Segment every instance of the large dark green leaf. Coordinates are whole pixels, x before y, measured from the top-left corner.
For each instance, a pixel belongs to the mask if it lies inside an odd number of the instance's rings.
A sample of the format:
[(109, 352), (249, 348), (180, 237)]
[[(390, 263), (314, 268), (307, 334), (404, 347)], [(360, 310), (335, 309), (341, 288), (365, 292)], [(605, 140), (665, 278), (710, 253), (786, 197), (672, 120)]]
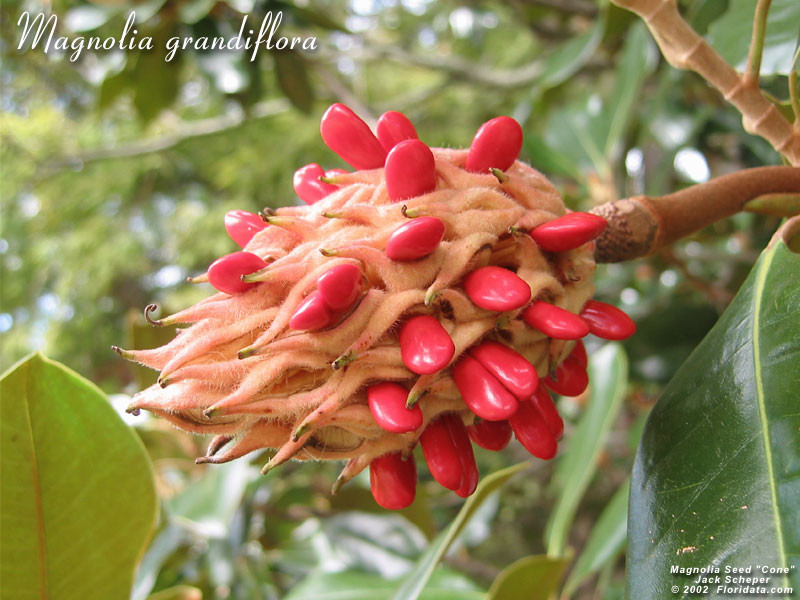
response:
[[(668, 385), (648, 420), (634, 465), (628, 527), (628, 582), (630, 598), (676, 597), (670, 591), (671, 586), (691, 582), (691, 578), (670, 574), (670, 567), (747, 567), (760, 565), (791, 569), (788, 576), (771, 576), (771, 585), (800, 587), (800, 409), (800, 256), (791, 252), (782, 239), (776, 238), (761, 257), (729, 308)], [(707, 597), (730, 597), (718, 595), (714, 585)]]
[(152, 469), (141, 442), (123, 422), (96, 387), (68, 369), (37, 354), (18, 364), (0, 380), (0, 402), (2, 407), (0, 496), (2, 503), (0, 554), (2, 565), (1, 597), (10, 600), (31, 598), (97, 600), (129, 597), (135, 566), (156, 521), (157, 505)]

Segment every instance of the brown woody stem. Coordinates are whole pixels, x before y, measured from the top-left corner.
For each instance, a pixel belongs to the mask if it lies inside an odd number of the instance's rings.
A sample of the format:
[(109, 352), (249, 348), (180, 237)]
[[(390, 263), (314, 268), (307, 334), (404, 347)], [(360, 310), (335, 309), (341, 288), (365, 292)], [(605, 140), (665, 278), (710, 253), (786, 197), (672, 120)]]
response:
[(770, 194), (800, 194), (800, 168), (784, 166), (753, 168), (722, 176), (668, 195), (656, 197), (638, 196), (606, 203), (595, 208), (590, 211), (609, 220), (607, 228), (596, 241), (595, 260), (600, 263), (618, 262), (652, 254), (661, 247), (702, 229), (718, 220), (728, 217), (744, 209), (747, 203), (758, 197)]
[(676, 0), (611, 0), (616, 4), (639, 15), (647, 24), (667, 61), (678, 69), (691, 69), (699, 74), (741, 112), (745, 130), (763, 137), (793, 165), (800, 165), (800, 133), (761, 92), (756, 81), (741, 75), (714, 51), (691, 27), (679, 13)]

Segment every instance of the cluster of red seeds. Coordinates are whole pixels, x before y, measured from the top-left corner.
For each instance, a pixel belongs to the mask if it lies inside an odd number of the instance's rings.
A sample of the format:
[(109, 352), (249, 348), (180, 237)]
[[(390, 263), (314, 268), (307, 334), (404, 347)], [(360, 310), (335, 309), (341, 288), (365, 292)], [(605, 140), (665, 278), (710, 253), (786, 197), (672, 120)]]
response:
[(564, 426), (548, 390), (572, 397), (588, 386), (586, 351), (580, 339), (590, 333), (615, 341), (632, 335), (636, 327), (627, 315), (610, 305), (591, 300), (592, 242), (605, 228), (605, 220), (589, 213), (566, 213), (556, 191), (538, 173), (516, 161), (523, 143), (520, 124), (508, 117), (493, 118), (480, 128), (467, 152), (433, 150), (418, 139), (413, 124), (401, 113), (387, 112), (378, 120), (376, 134), (348, 108), (336, 103), (321, 118), (323, 141), (357, 171), (330, 170), (311, 163), (295, 172), (294, 189), (308, 207), (227, 213), (224, 224), (231, 238), (245, 250), (219, 258), (198, 281), (209, 281), (221, 294), (154, 324), (195, 323), (162, 349), (117, 352), (161, 371), (158, 384), (138, 394), (129, 410), (148, 409), (191, 431), (217, 434), (201, 462), (224, 462), (263, 447), (280, 448), (265, 470), (292, 458), (350, 459), (335, 488), (369, 465), (372, 494), (381, 506), (395, 510), (414, 500), (417, 475), (412, 450), (419, 442), (433, 479), (464, 498), (475, 491), (479, 477), (471, 442), (493, 451), (505, 448), (512, 434), (533, 456), (553, 458)]

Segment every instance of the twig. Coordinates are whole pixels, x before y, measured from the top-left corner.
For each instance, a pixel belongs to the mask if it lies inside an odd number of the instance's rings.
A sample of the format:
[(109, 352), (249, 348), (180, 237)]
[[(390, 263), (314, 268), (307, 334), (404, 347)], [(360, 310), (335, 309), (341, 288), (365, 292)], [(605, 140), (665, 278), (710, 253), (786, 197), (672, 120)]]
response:
[(800, 168), (784, 166), (748, 169), (716, 178), (708, 182), (700, 184), (661, 197), (638, 196), (605, 203), (591, 210), (608, 220), (608, 226), (596, 243), (595, 259), (602, 263), (618, 262), (652, 254), (660, 248), (742, 210), (750, 200), (768, 194), (800, 194)]
[(796, 130), (780, 112), (777, 107), (764, 96), (756, 85), (749, 84), (692, 29), (679, 13), (676, 0), (611, 0), (616, 4), (639, 15), (647, 24), (667, 61), (678, 69), (690, 69), (698, 73), (740, 111), (745, 130), (763, 137), (793, 165), (800, 165), (800, 131)]
[(46, 177), (64, 169), (99, 161), (135, 157), (169, 150), (186, 141), (199, 137), (216, 134), (241, 126), (247, 120), (259, 119), (277, 115), (288, 110), (291, 105), (284, 99), (276, 99), (259, 103), (253, 106), (248, 113), (233, 113), (211, 118), (187, 122), (180, 126), (174, 133), (141, 141), (88, 151), (76, 155), (58, 158), (44, 165), (39, 177)]
[(748, 54), (747, 63), (743, 79), (746, 85), (758, 85), (768, 13), (771, 2), (771, 0), (758, 0), (754, 15), (752, 35)]
[(597, 13), (597, 7), (589, 3), (575, 0), (520, 0), (520, 4), (549, 8), (563, 12), (581, 15), (588, 17), (594, 17)]
[(798, 72), (800, 57), (800, 43), (795, 53), (790, 70), (788, 81), (790, 100), (794, 116), (794, 126), (797, 131), (800, 131), (800, 85), (798, 81)]
[(431, 69), (447, 73), (459, 78), (489, 86), (503, 88), (519, 87), (531, 84), (540, 76), (544, 69), (544, 63), (540, 60), (536, 60), (523, 66), (512, 69), (503, 69), (489, 68), (451, 56), (442, 56), (433, 54), (425, 55), (412, 53), (395, 46), (372, 46), (364, 48), (365, 54), (372, 54), (374, 58), (386, 58), (402, 63)]

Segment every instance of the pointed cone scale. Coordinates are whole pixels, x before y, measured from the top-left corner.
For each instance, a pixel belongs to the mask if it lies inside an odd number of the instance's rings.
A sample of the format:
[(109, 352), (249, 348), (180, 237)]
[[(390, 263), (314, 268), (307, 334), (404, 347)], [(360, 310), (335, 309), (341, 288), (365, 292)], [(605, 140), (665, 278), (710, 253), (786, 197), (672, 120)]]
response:
[(395, 145), (406, 140), (418, 138), (417, 132), (409, 119), (402, 113), (395, 111), (387, 111), (378, 120), (376, 126), (376, 134), (379, 141), (386, 152), (389, 153)]
[(505, 420), (515, 413), (519, 404), (514, 396), (492, 375), (477, 361), (468, 355), (464, 355), (455, 364), (452, 371), (452, 375), (460, 394), (471, 411), (484, 420), (494, 421)]
[(233, 210), (225, 214), (224, 221), (224, 225), (228, 234), (234, 242), (243, 248), (247, 245), (255, 234), (267, 227), (267, 224), (256, 214), (242, 210)]
[(623, 340), (628, 338), (636, 332), (636, 326), (633, 320), (623, 311), (612, 305), (594, 300), (588, 300), (580, 315), (588, 324), (590, 332), (599, 337), (609, 340)]
[(536, 301), (523, 311), (521, 317), (527, 324), (554, 339), (568, 340), (579, 339), (589, 334), (589, 325), (579, 316), (552, 304), (541, 301)]
[(386, 158), (385, 173), (386, 189), (391, 201), (396, 202), (425, 194), (436, 189), (438, 178), (433, 155), (429, 147), (418, 139), (402, 141), (391, 150)]
[(299, 198), (308, 205), (312, 205), (338, 189), (336, 186), (321, 182), (319, 178), (326, 175), (324, 171), (318, 164), (312, 163), (299, 169), (294, 173), (293, 180), (293, 187)]
[(604, 218), (590, 213), (580, 212), (572, 212), (543, 224), (533, 229), (530, 234), (540, 248), (550, 252), (561, 252), (574, 249), (598, 237), (608, 224)]
[(233, 295), (242, 293), (260, 284), (257, 283), (246, 283), (241, 281), (241, 277), (259, 270), (269, 265), (253, 253), (241, 251), (229, 254), (218, 259), (209, 266), (208, 273), (208, 282), (219, 291)]
[(391, 453), (375, 458), (370, 465), (370, 489), (375, 500), (381, 507), (391, 510), (398, 510), (407, 507), (413, 503), (415, 496), (417, 477), (416, 465), (413, 456), (403, 459), (400, 453)]
[(496, 168), (504, 171), (513, 165), (520, 153), (523, 140), (523, 132), (518, 122), (506, 115), (489, 120), (481, 126), (474, 137), (469, 150), (465, 165), (466, 170), (478, 173), (488, 173), (491, 168)]
[(355, 264), (343, 264), (330, 269), (320, 276), (317, 281), (317, 290), (327, 306), (334, 311), (343, 311), (350, 307), (357, 298), (361, 290), (362, 272)]
[(467, 428), (467, 432), (474, 443), (485, 449), (493, 451), (498, 451), (504, 449), (509, 442), (512, 434), (511, 427), (507, 421), (491, 421), (478, 420)]
[(397, 228), (388, 239), (385, 251), (387, 258), (398, 261), (408, 261), (418, 259), (431, 254), (440, 244), (445, 232), (445, 226), (443, 221), (435, 217), (420, 217), (411, 220)]
[(533, 456), (546, 460), (552, 459), (557, 454), (557, 442), (540, 413), (533, 404), (526, 402), (520, 404), (519, 410), (509, 419), (509, 423), (517, 439)]
[(461, 461), (446, 422), (442, 416), (427, 426), (420, 437), (420, 443), (429, 470), (434, 479), (445, 488), (455, 491), (461, 487), (463, 479)]
[(475, 459), (470, 439), (462, 420), (458, 415), (450, 414), (444, 417), (445, 421), (461, 463), (462, 477), (462, 482), (458, 489), (454, 490), (460, 497), (465, 498), (471, 495), (477, 487), (479, 480), (479, 471)]
[(321, 120), (320, 130), (324, 143), (346, 162), (357, 170), (361, 170), (379, 168), (383, 166), (386, 158), (386, 152), (367, 124), (345, 105), (337, 103), (330, 106), (324, 114)]
[(531, 398), (531, 402), (539, 412), (553, 435), (558, 440), (563, 435), (564, 425), (563, 419), (560, 415), (552, 398), (544, 385), (540, 385), (537, 389), (535, 394)]
[(404, 387), (394, 382), (385, 382), (368, 386), (367, 391), (368, 404), (373, 417), (378, 425), (383, 429), (392, 433), (407, 433), (415, 430), (422, 426), (423, 416), (418, 404), (410, 409), (406, 408), (406, 402), (409, 391)]
[(499, 312), (513, 310), (520, 308), (529, 302), (531, 297), (530, 286), (522, 279), (514, 273), (506, 269), (495, 266), (488, 266), (476, 270), (469, 274), (464, 281), (464, 288), (471, 301), (481, 308)]
[(567, 357), (556, 369), (556, 375), (555, 379), (550, 377), (543, 379), (546, 386), (554, 392), (563, 396), (579, 396), (587, 387), (589, 382), (586, 368), (581, 365), (575, 358)]
[(307, 330), (314, 331), (325, 327), (331, 323), (333, 319), (332, 312), (322, 298), (319, 292), (315, 291), (308, 295), (300, 304), (290, 320), (289, 327), (294, 330)]
[(404, 323), (400, 331), (399, 338), (402, 359), (407, 368), (419, 375), (434, 373), (446, 367), (450, 362), (455, 352), (455, 346), (450, 336), (438, 320), (432, 316), (422, 315), (413, 317)]
[(521, 400), (528, 400), (536, 390), (539, 379), (535, 367), (520, 354), (511, 348), (503, 344), (488, 340), (469, 349), (468, 353), (474, 358), (498, 380), (502, 383), (505, 388)]

